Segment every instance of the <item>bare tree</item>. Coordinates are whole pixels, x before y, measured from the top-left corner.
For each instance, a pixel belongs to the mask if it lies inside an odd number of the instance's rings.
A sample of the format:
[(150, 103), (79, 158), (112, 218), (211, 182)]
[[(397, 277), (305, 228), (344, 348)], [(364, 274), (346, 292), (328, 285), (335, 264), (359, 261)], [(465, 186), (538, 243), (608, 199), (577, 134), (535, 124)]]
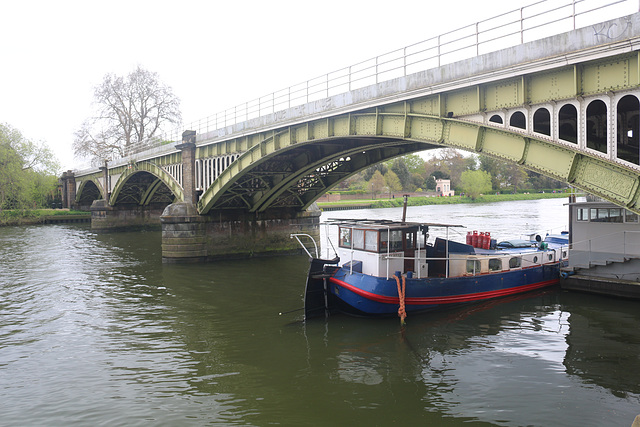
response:
[(109, 74), (105, 75), (102, 84), (96, 87), (94, 93), (94, 104), (96, 108), (96, 115), (85, 120), (75, 135), (73, 146), (76, 157), (90, 157), (95, 163), (101, 163), (106, 159), (123, 157), (129, 153), (135, 145), (159, 135), (170, 126), (176, 128), (181, 123), (180, 101), (173, 93), (171, 88), (160, 81), (157, 73), (147, 71), (139, 66), (125, 77)]

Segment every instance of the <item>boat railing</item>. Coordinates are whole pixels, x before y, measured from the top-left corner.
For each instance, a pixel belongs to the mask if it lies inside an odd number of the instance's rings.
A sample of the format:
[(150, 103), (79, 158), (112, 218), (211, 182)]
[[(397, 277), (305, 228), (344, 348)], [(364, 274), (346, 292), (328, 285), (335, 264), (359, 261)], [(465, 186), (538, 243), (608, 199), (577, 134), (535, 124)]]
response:
[[(408, 257), (398, 254), (390, 254), (383, 257), (387, 262), (387, 271), (389, 271), (388, 265), (390, 260), (410, 260), (414, 261), (414, 265), (424, 262), (431, 261), (444, 261), (448, 264), (445, 273), (445, 278), (449, 278), (449, 265), (450, 261), (487, 259), (498, 258), (508, 256), (511, 258), (519, 258), (521, 261), (520, 266), (523, 259), (528, 258), (527, 255), (537, 254), (539, 252), (531, 252), (528, 254), (469, 254), (464, 256), (426, 257), (420, 257), (418, 253), (412, 257)], [(527, 263), (529, 263), (530, 267), (539, 266), (546, 264), (551, 264), (565, 259), (562, 255), (563, 251), (569, 248), (569, 245), (563, 245), (558, 248), (551, 248), (541, 251), (545, 253), (548, 252), (553, 252), (553, 258), (546, 261), (542, 259), (538, 261), (533, 261), (533, 259), (526, 259)], [(474, 262), (472, 277), (482, 273), (476, 270), (476, 265)], [(420, 272), (420, 268), (416, 268), (416, 274), (417, 278), (421, 278)], [(557, 249), (560, 249), (560, 257), (557, 256)], [(510, 271), (516, 268), (509, 268)], [(389, 279), (388, 273), (386, 278)]]
[(302, 242), (299, 237), (306, 237), (310, 239), (313, 243), (315, 250), (315, 258), (320, 258), (319, 257), (318, 247), (315, 240), (311, 235), (303, 233), (297, 233), (293, 234), (290, 234), (290, 238), (295, 238), (303, 249), (308, 254), (310, 258), (314, 258), (311, 254), (308, 249)]

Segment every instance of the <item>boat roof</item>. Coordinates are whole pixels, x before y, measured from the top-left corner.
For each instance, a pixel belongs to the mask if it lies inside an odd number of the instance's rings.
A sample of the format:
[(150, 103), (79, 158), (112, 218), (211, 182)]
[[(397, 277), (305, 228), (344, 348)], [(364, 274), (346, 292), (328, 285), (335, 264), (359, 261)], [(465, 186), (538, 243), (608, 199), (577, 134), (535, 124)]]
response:
[(425, 226), (430, 227), (464, 227), (463, 225), (436, 223), (412, 222), (407, 222), (378, 219), (354, 219), (330, 218), (326, 222), (327, 224), (343, 226), (347, 226), (376, 229), (384, 229), (391, 228), (395, 229), (400, 228), (423, 227)]

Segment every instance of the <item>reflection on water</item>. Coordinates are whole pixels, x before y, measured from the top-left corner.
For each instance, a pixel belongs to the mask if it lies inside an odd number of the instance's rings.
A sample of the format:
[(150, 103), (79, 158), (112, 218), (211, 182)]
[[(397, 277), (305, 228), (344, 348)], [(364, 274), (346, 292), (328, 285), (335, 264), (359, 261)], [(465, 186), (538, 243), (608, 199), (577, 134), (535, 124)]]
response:
[[(201, 265), (162, 265), (159, 233), (125, 233), (97, 235), (80, 226), (0, 227), (0, 424), (7, 425), (296, 425), (391, 425), (395, 424), (575, 426), (629, 425), (640, 410), (640, 372), (638, 368), (638, 303), (551, 290), (408, 318), (407, 328), (401, 329), (397, 319), (370, 320), (337, 315), (326, 321), (301, 322), (302, 313), (277, 314), (300, 308), (307, 265), (306, 257), (268, 258)], [(554, 206), (546, 203), (543, 208), (521, 208), (544, 218)], [(485, 209), (510, 213), (518, 209), (493, 204)]]

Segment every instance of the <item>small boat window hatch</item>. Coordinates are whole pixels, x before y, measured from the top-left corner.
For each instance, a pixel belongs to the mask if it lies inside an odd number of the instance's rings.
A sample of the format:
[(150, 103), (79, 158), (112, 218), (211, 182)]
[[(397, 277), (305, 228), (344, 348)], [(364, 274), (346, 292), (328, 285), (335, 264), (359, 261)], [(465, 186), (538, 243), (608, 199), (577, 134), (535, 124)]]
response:
[(522, 264), (522, 260), (521, 257), (513, 257), (509, 259), (509, 268), (512, 269), (516, 268), (520, 268)]
[(489, 260), (489, 271), (501, 271), (502, 269), (502, 260), (498, 258), (492, 258), (490, 259)]
[(481, 273), (481, 261), (476, 259), (468, 259), (466, 262), (466, 270), (467, 274), (470, 274), (475, 275)]

